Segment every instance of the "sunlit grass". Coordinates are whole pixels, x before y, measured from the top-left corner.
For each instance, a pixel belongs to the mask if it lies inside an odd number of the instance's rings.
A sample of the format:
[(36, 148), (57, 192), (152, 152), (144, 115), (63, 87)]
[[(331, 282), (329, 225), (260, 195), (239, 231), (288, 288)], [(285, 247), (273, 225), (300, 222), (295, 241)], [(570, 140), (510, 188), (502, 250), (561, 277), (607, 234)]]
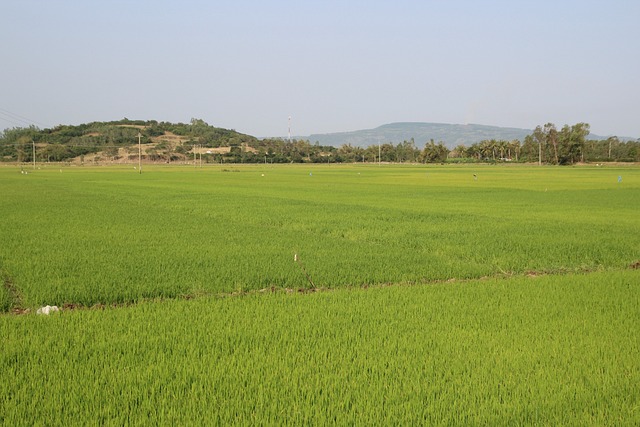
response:
[(423, 424), (506, 425), (636, 425), (639, 421), (640, 342), (637, 331), (640, 327), (639, 271), (628, 270), (580, 275), (520, 277), (418, 286), (397, 286), (363, 289), (341, 289), (312, 294), (269, 292), (235, 297), (147, 302), (127, 308), (67, 311), (43, 319), (33, 315), (0, 317), (0, 330), (5, 344), (1, 353), (0, 422), (9, 425), (34, 425), (46, 420), (103, 424), (309, 424), (418, 425)]
[[(0, 373), (0, 425), (80, 424), (401, 425), (639, 425), (640, 340), (637, 335), (640, 325), (639, 270), (630, 267), (640, 261), (640, 172), (633, 168), (560, 168), (465, 166), (251, 166), (213, 167), (147, 167), (142, 175), (131, 168), (46, 167), (22, 175), (17, 167), (0, 167), (0, 268), (5, 285), (0, 290), (0, 310), (31, 309), (26, 315), (0, 315)], [(62, 312), (47, 316), (36, 316), (35, 307), (46, 304), (66, 305)], [(320, 293), (291, 292), (311, 286), (293, 255), (297, 254)]]
[(2, 180), (0, 213), (2, 217), (0, 265), (22, 292), (25, 306), (72, 303), (87, 305), (198, 293), (213, 293), (276, 287), (300, 288), (309, 285), (292, 258), (298, 252), (317, 286), (332, 287), (408, 282), (414, 283), (530, 272), (576, 271), (624, 268), (639, 257), (640, 172), (636, 169), (435, 166), (299, 166), (241, 165), (222, 167), (148, 167), (142, 175), (129, 168), (46, 168), (24, 175), (14, 168), (1, 168)]

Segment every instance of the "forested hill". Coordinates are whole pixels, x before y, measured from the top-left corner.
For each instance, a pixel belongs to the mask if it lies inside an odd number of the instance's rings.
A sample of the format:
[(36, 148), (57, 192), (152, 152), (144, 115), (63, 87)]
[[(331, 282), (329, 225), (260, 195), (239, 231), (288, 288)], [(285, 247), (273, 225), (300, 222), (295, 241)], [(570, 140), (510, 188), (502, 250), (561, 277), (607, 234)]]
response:
[(321, 144), (339, 146), (343, 144), (349, 144), (353, 146), (364, 147), (377, 144), (381, 142), (392, 142), (396, 143), (413, 139), (418, 146), (422, 146), (432, 139), (437, 142), (442, 142), (451, 149), (460, 144), (468, 146), (486, 139), (511, 140), (517, 139), (522, 141), (527, 135), (531, 134), (532, 130), (471, 124), (466, 125), (437, 123), (409, 122), (398, 122), (384, 125), (376, 128), (347, 132), (311, 135), (308, 139), (312, 141), (318, 140)]
[(200, 119), (192, 119), (189, 124), (125, 119), (107, 122), (95, 122), (77, 125), (60, 125), (50, 129), (40, 129), (35, 127), (7, 129), (0, 134), (0, 159), (5, 160), (15, 160), (22, 161), (29, 158), (34, 144), (39, 157), (51, 161), (59, 161), (98, 152), (113, 158), (125, 147), (144, 144), (147, 152), (150, 156), (157, 156), (166, 151), (178, 155), (187, 153), (195, 145), (202, 147), (236, 147), (254, 145), (258, 142), (255, 137), (227, 129), (211, 126)]
[[(318, 141), (323, 145), (329, 145), (338, 147), (344, 144), (349, 144), (355, 147), (366, 147), (386, 142), (399, 143), (413, 139), (416, 145), (421, 148), (432, 139), (436, 142), (442, 142), (449, 150), (461, 144), (468, 147), (484, 140), (500, 140), (511, 141), (515, 140), (524, 141), (525, 137), (531, 134), (532, 130), (526, 129), (491, 126), (475, 124), (456, 124), (409, 122), (400, 122), (388, 124), (372, 129), (359, 130), (357, 131), (310, 135), (307, 139), (311, 141)], [(606, 139), (594, 135), (590, 136), (595, 139)]]
[(119, 121), (99, 122), (77, 125), (60, 125), (50, 129), (41, 129), (34, 127), (8, 129), (0, 134), (0, 162), (34, 163), (69, 162), (84, 164), (150, 162), (159, 163), (184, 162), (227, 163), (334, 163), (347, 162), (442, 163), (449, 160), (462, 161), (488, 161), (542, 162), (552, 164), (574, 164), (578, 162), (621, 161), (630, 162), (640, 161), (640, 141), (627, 141), (613, 137), (605, 140), (589, 133), (590, 125), (583, 123), (558, 128), (551, 122), (532, 130), (476, 125), (457, 125), (426, 123), (394, 123), (370, 130), (322, 135), (313, 135), (305, 139), (271, 138), (260, 139), (231, 130), (212, 126), (200, 119), (192, 119), (188, 124), (123, 119)]

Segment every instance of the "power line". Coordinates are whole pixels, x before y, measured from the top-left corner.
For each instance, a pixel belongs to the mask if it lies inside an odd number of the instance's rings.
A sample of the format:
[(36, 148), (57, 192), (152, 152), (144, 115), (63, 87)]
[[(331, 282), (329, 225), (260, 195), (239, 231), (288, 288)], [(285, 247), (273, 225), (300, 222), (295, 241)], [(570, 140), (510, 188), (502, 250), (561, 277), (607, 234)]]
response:
[(19, 124), (15, 122), (21, 122), (21, 125), (29, 125), (29, 126), (34, 124), (39, 125), (44, 127), (45, 126), (36, 121), (20, 115), (12, 112), (3, 108), (0, 108), (0, 115), (5, 116), (1, 119), (10, 122), (14, 124)]
[[(136, 144), (135, 143), (118, 145), (87, 145), (71, 144), (41, 141), (40, 142), (36, 142), (36, 146), (42, 145), (61, 146), (65, 147), (82, 148), (127, 148)], [(24, 143), (10, 142), (12, 143), (4, 143), (0, 144), (0, 145), (5, 146), (20, 146), (26, 144)]]
[(17, 127), (23, 127), (25, 123), (21, 123), (12, 119), (8, 117), (3, 117), (3, 113), (0, 112), (0, 120), (2, 120), (8, 123), (10, 123)]

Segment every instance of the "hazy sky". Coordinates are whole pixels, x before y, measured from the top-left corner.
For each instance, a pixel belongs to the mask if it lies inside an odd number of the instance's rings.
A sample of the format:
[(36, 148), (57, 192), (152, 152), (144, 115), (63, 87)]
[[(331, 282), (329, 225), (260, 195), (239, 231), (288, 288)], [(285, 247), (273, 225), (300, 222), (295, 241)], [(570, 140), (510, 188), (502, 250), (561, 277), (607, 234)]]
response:
[(209, 124), (259, 136), (286, 136), (288, 116), (292, 116), (292, 134), (299, 135), (365, 129), (396, 121), (470, 123), (527, 128), (553, 121), (557, 126), (585, 121), (595, 134), (640, 137), (640, 0), (527, 1), (437, 0), (296, 1), (282, 0), (179, 1), (1, 0), (0, 5), (0, 83), (0, 129), (32, 123), (42, 127), (126, 118), (179, 122), (201, 117)]

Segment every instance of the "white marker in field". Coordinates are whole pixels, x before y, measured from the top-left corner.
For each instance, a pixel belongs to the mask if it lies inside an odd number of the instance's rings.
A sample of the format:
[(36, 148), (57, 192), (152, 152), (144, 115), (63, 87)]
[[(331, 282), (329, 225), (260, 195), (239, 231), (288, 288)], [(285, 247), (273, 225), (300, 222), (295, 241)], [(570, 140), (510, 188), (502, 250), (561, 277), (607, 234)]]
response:
[(43, 307), (42, 307), (37, 310), (36, 314), (43, 315), (48, 315), (54, 312), (57, 312), (61, 310), (56, 306), (52, 306), (48, 305)]

